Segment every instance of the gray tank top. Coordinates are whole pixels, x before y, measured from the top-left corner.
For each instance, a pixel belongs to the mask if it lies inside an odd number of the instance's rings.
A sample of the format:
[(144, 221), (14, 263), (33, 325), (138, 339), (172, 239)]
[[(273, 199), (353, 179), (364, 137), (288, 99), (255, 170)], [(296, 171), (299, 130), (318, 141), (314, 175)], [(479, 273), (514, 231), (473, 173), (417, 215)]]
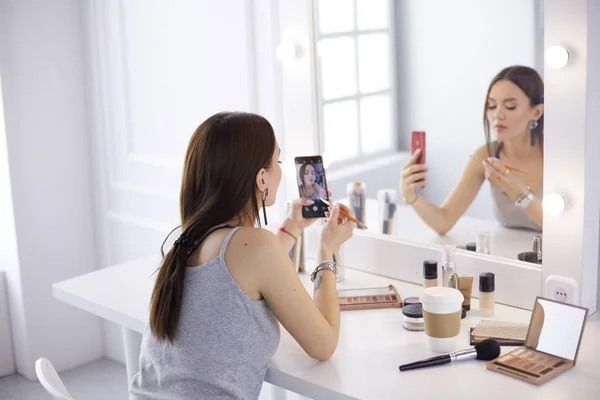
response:
[[(490, 185), (492, 198), (494, 203), (494, 216), (501, 225), (508, 228), (527, 229), (540, 232), (543, 230), (538, 225), (531, 220), (524, 210), (516, 206), (513, 201), (500, 190)], [(497, 148), (495, 155), (499, 159), (503, 143), (500, 143)], [(543, 196), (543, 187), (541, 187), (535, 195), (541, 199)]]
[[(508, 228), (527, 229), (540, 232), (543, 230), (531, 220), (524, 210), (516, 206), (513, 201), (500, 190), (490, 185), (492, 197), (494, 204), (493, 210), (496, 220), (503, 226)], [(540, 199), (543, 194), (543, 190), (541, 187), (536, 194)]]
[(130, 388), (130, 399), (258, 399), (267, 367), (279, 344), (280, 332), (278, 322), (263, 299), (256, 301), (249, 298), (233, 279), (224, 262), (225, 251), (232, 236), (240, 228), (233, 228), (225, 238), (218, 257), (201, 266), (186, 269), (182, 306), (176, 338), (173, 342), (156, 340), (147, 326), (142, 339), (140, 359), (140, 371), (134, 376)]

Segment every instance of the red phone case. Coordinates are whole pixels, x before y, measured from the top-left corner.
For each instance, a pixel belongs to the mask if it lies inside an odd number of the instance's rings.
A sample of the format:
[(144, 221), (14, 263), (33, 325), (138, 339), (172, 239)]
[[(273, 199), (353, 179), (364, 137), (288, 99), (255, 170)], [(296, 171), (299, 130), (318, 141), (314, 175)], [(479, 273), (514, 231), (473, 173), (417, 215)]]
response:
[(423, 131), (412, 131), (412, 143), (411, 154), (413, 154), (417, 149), (421, 149), (421, 154), (418, 158), (416, 162), (418, 164), (426, 164), (426, 133)]

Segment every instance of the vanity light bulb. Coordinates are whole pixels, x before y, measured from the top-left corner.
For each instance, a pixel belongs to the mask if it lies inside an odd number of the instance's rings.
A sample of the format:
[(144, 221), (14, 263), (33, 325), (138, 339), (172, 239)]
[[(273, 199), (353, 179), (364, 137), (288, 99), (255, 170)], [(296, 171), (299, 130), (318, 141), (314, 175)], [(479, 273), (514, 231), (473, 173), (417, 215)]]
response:
[(561, 213), (565, 209), (566, 205), (566, 199), (559, 194), (555, 193), (551, 193), (544, 197), (542, 204), (544, 211), (551, 215), (557, 215)]
[(297, 46), (292, 44), (280, 44), (276, 49), (276, 56), (279, 61), (284, 64), (288, 64), (288, 63), (292, 62), (298, 58), (299, 50)]
[(560, 69), (566, 66), (570, 59), (570, 54), (568, 50), (561, 46), (551, 46), (546, 49), (545, 54), (545, 61), (547, 65), (551, 68), (556, 69)]

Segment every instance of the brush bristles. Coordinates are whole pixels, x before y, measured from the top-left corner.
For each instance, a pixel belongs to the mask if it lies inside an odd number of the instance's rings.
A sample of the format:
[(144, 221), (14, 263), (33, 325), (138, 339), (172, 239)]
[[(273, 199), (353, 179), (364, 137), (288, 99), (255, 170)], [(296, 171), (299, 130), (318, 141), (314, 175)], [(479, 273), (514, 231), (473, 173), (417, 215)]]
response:
[(486, 339), (479, 343), (475, 347), (477, 354), (477, 359), (481, 360), (485, 360), (487, 361), (492, 360), (496, 358), (500, 355), (500, 345), (496, 340), (492, 339)]

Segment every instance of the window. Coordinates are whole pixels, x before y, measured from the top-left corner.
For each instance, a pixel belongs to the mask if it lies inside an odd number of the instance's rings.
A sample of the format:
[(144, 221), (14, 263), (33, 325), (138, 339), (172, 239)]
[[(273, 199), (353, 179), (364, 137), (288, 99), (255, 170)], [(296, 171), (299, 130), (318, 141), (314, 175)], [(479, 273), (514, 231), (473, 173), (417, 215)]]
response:
[(340, 162), (388, 152), (395, 150), (396, 142), (393, 110), (395, 79), (392, 73), (394, 34), (392, 27), (393, 5), (391, 0), (314, 0), (314, 28), (317, 93), (320, 147), (329, 162)]

